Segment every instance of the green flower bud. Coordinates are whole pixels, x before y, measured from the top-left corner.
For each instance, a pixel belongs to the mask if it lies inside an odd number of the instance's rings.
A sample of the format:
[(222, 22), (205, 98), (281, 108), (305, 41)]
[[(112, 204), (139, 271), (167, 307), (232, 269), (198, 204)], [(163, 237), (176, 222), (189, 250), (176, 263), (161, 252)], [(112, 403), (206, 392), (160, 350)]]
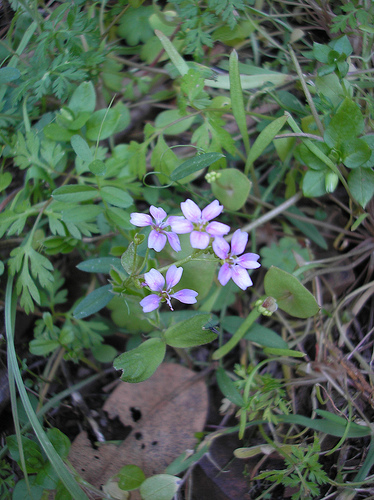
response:
[(338, 175), (334, 172), (330, 171), (325, 174), (325, 188), (327, 193), (333, 193), (336, 188), (339, 181)]

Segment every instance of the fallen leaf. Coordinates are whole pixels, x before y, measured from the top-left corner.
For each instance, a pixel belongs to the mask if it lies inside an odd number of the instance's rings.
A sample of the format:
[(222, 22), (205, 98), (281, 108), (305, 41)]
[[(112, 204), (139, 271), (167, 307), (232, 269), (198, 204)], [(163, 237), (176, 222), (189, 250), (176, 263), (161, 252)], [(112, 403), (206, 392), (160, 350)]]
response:
[[(103, 407), (111, 419), (118, 417), (124, 426), (131, 426), (132, 430), (125, 440), (120, 445), (110, 444), (100, 444), (97, 449), (93, 448), (86, 432), (81, 432), (73, 442), (68, 459), (82, 477), (96, 488), (100, 488), (125, 465), (134, 464), (140, 467), (147, 477), (162, 473), (171, 462), (187, 449), (192, 449), (196, 443), (195, 433), (203, 430), (208, 412), (208, 392), (204, 381), (194, 372), (180, 365), (169, 363), (163, 363), (151, 378), (146, 381), (136, 384), (121, 382), (109, 397)], [(131, 499), (140, 498), (131, 493)]]

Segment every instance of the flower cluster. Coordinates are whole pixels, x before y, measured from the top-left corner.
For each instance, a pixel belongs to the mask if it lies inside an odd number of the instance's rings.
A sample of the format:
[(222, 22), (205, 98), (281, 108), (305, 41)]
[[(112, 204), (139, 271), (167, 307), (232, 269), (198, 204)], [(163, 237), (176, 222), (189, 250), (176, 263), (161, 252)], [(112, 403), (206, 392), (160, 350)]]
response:
[[(248, 234), (239, 229), (235, 231), (232, 237), (231, 245), (223, 238), (230, 232), (230, 226), (213, 220), (222, 213), (223, 207), (216, 199), (202, 210), (191, 199), (181, 203), (181, 209), (183, 216), (167, 216), (166, 212), (161, 208), (150, 206), (151, 215), (136, 213), (131, 214), (130, 222), (136, 226), (141, 227), (150, 226), (152, 229), (148, 238), (148, 248), (159, 252), (165, 247), (167, 240), (173, 250), (177, 252), (181, 250), (178, 234), (190, 234), (190, 242), (193, 249), (205, 250), (211, 243), (214, 254), (220, 259), (221, 266), (218, 275), (219, 281), (224, 287), (231, 278), (243, 291), (253, 284), (247, 270), (260, 267), (258, 261), (259, 255), (252, 253), (244, 253), (248, 238)], [(183, 272), (183, 268), (171, 265), (166, 274), (166, 288), (164, 278), (158, 270), (152, 269), (144, 275), (144, 283), (153, 293), (145, 297), (140, 303), (144, 312), (150, 312), (158, 308), (162, 302), (166, 302), (172, 311), (171, 297), (183, 303), (192, 304), (196, 302), (197, 291), (184, 289), (174, 293), (172, 289), (180, 280)]]

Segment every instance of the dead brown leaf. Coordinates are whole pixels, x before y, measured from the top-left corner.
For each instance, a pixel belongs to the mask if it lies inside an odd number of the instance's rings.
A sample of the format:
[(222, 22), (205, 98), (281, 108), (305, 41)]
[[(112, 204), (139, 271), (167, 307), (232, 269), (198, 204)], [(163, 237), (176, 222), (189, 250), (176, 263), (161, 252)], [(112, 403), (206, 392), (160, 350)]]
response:
[(195, 433), (203, 430), (208, 410), (208, 393), (205, 383), (198, 374), (180, 365), (169, 363), (163, 363), (149, 380), (138, 384), (120, 383), (107, 400), (103, 408), (112, 419), (118, 416), (124, 426), (131, 426), (132, 430), (126, 439), (118, 446), (114, 444), (102, 444), (97, 449), (93, 448), (85, 432), (80, 433), (74, 441), (68, 458), (79, 474), (88, 482), (98, 488), (103, 485), (125, 465), (134, 464), (142, 468), (147, 477), (156, 474), (163, 473), (166, 467), (185, 450), (193, 448), (196, 443)]

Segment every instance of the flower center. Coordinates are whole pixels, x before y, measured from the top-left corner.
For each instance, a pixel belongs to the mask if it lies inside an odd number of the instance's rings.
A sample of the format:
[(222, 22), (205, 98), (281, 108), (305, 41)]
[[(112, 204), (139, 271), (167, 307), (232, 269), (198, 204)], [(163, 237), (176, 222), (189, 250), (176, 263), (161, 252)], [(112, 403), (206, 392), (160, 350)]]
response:
[(194, 229), (195, 231), (204, 232), (206, 231), (206, 228), (209, 223), (208, 221), (200, 221), (197, 223), (193, 223)]

